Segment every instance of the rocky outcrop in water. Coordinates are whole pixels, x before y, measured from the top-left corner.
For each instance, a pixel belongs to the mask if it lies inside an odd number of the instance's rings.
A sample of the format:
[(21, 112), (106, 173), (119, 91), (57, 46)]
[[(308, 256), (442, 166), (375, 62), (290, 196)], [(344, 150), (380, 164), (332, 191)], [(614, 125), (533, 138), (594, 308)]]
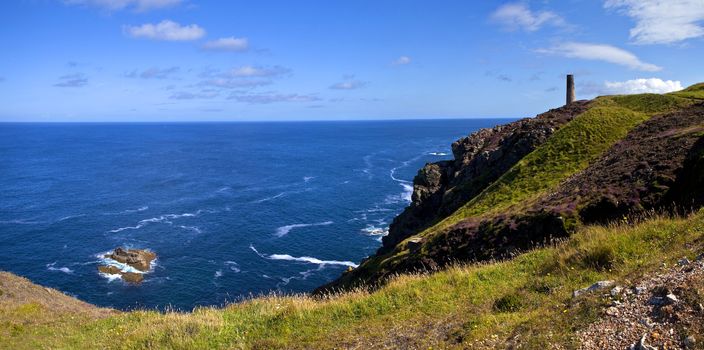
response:
[(105, 257), (131, 266), (143, 272), (149, 271), (152, 261), (156, 258), (156, 254), (148, 250), (134, 249), (130, 249), (126, 250), (118, 246), (111, 254), (107, 254)]
[(132, 267), (140, 271), (140, 272), (125, 271), (116, 266), (111, 265), (103, 266), (98, 266), (99, 272), (110, 275), (119, 275), (124, 281), (132, 283), (139, 283), (143, 281), (144, 277), (143, 275), (150, 270), (152, 261), (156, 259), (156, 254), (148, 250), (136, 249), (124, 249), (118, 246), (112, 253), (104, 255), (104, 258), (113, 260)]

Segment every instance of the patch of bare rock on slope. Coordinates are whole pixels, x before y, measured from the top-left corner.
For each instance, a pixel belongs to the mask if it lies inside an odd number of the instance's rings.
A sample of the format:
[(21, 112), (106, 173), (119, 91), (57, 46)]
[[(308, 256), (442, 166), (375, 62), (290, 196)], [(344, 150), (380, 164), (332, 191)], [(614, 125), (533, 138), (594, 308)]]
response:
[(704, 255), (693, 262), (683, 258), (675, 267), (669, 268), (663, 267), (660, 272), (627, 286), (617, 286), (599, 291), (611, 303), (602, 312), (602, 318), (585, 329), (578, 332), (578, 339), (582, 339), (581, 350), (612, 349), (704, 349), (704, 339), (696, 338), (704, 333)]

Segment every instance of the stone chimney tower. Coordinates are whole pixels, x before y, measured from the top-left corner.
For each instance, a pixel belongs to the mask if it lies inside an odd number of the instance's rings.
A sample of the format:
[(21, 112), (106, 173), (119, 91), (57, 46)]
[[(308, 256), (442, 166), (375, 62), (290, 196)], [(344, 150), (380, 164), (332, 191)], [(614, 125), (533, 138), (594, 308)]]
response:
[(567, 75), (566, 84), (566, 105), (570, 104), (576, 100), (575, 94), (574, 77), (571, 73)]

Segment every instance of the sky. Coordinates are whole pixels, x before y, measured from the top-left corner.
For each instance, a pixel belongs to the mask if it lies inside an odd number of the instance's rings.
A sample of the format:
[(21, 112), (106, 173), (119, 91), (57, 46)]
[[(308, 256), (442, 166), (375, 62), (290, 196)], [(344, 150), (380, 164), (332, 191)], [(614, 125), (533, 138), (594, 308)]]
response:
[(490, 117), (528, 117), (565, 103), (565, 74), (574, 73), (579, 100), (599, 95), (675, 91), (704, 80), (704, 0), (570, 0), (500, 1), (434, 0), (277, 1), (153, 0), (8, 0), (0, 2), (0, 121), (80, 121), (84, 122), (233, 121), (465, 118)]

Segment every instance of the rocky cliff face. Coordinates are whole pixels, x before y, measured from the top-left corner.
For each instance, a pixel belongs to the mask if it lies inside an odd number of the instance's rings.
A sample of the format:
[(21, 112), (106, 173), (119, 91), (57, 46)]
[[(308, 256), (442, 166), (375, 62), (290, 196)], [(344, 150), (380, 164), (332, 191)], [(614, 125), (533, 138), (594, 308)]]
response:
[(395, 218), (390, 226), (389, 234), (383, 238), (383, 244), (378, 252), (383, 254), (391, 250), (401, 241), (425, 229), (450, 214), (478, 194), (526, 155), (542, 144), (558, 129), (588, 108), (589, 102), (579, 101), (569, 105), (548, 111), (533, 118), (527, 118), (508, 124), (480, 130), (451, 144), (454, 160), (426, 164), (418, 173), (414, 179), (414, 187), (411, 205)]
[[(686, 103), (670, 112), (657, 114), (628, 132), (626, 136), (589, 162), (587, 168), (565, 179), (549, 191), (540, 193), (529, 201), (516, 204), (505, 210), (484, 215), (466, 217), (453, 224), (434, 227), (431, 235), (417, 234), (447, 217), (484, 190), (528, 154), (543, 144), (558, 129), (589, 108), (591, 102), (579, 102), (566, 107), (552, 110), (533, 119), (526, 119), (490, 129), (481, 130), (452, 144), (454, 160), (427, 164), (414, 179), (413, 203), (395, 219), (377, 254), (363, 261), (360, 267), (341, 276), (338, 280), (320, 288), (318, 292), (340, 289), (361, 285), (374, 285), (397, 273), (433, 270), (458, 261), (480, 261), (509, 258), (523, 251), (571, 235), (579, 225), (604, 223), (616, 220), (633, 220), (641, 213), (652, 211), (686, 212), (704, 206), (704, 102)], [(646, 101), (657, 101), (659, 95), (641, 97)], [(579, 137), (573, 141), (578, 148)]]

